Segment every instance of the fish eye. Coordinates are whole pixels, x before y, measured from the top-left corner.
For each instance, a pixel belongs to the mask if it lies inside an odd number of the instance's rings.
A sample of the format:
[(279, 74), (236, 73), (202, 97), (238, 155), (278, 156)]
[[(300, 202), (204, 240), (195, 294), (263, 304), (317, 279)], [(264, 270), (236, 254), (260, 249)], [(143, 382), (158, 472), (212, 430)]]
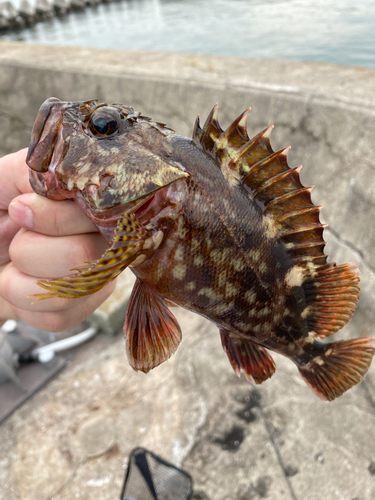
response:
[(92, 134), (97, 137), (111, 137), (117, 134), (120, 126), (121, 118), (119, 112), (115, 108), (107, 107), (103, 107), (94, 111), (91, 116), (89, 120), (89, 128)]

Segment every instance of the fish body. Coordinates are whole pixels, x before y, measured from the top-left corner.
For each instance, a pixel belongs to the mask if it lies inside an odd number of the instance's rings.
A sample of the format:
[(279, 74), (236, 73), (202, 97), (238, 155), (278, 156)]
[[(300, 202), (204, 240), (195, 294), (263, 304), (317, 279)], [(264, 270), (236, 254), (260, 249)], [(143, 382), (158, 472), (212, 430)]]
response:
[[(206, 155), (183, 137), (175, 136), (172, 141), (173, 154), (180, 158), (187, 157), (191, 166), (185, 165), (190, 177), (179, 182), (182, 201), (178, 216), (164, 231), (165, 235), (164, 245), (151, 258), (133, 269), (134, 273), (144, 282), (168, 300), (207, 317), (221, 328), (233, 331), (239, 337), (246, 339), (250, 336), (264, 342), (266, 336), (273, 349), (282, 349), (282, 337), (275, 342), (266, 333), (274, 331), (282, 322), (288, 305), (298, 318), (305, 305), (303, 296), (297, 288), (290, 292), (285, 285), (286, 276), (294, 266), (285, 249), (271, 235), (267, 236), (268, 227), (264, 225), (262, 215), (254, 204), (249, 204), (246, 192), (236, 186), (230, 186), (213, 161), (208, 161)], [(296, 325), (293, 338), (293, 322), (290, 317), (283, 327), (287, 345), (301, 336), (300, 325)]]
[(163, 124), (155, 122), (126, 106), (118, 104), (100, 104), (96, 101), (64, 102), (51, 98), (42, 105), (34, 127), (27, 160), (31, 170), (30, 182), (36, 192), (52, 199), (73, 198), (94, 222), (111, 246), (100, 260), (84, 266), (66, 278), (39, 282), (49, 292), (38, 296), (38, 300), (59, 296), (71, 298), (93, 293), (113, 279), (129, 265), (137, 278), (127, 311), (124, 328), (128, 358), (133, 368), (147, 372), (170, 357), (181, 340), (181, 329), (167, 306), (175, 304), (207, 317), (218, 326), (224, 350), (237, 376), (243, 370), (250, 382), (261, 383), (274, 373), (275, 365), (268, 349), (282, 354), (294, 361), (306, 382), (321, 399), (332, 400), (361, 380), (370, 365), (375, 349), (375, 340), (369, 337), (326, 344), (320, 340), (333, 334), (348, 322), (353, 314), (359, 297), (358, 272), (356, 264), (330, 265), (324, 252), (323, 226), (319, 220), (320, 209), (311, 202), (311, 188), (304, 188), (299, 179), (299, 167), (290, 170), (286, 157), (289, 148), (274, 153), (270, 144), (270, 127), (252, 138), (248, 137), (246, 124), (247, 110), (224, 131), (220, 127), (215, 106), (202, 129), (197, 119), (192, 139), (180, 136)]

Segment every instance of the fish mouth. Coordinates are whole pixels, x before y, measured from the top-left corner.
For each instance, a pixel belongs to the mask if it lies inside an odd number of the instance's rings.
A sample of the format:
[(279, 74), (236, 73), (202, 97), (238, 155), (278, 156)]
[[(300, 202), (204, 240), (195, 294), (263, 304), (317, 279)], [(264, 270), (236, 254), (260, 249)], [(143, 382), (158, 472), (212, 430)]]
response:
[(54, 199), (62, 199), (67, 198), (59, 194), (59, 188), (57, 180), (54, 173), (56, 167), (64, 157), (64, 142), (62, 136), (62, 107), (63, 103), (57, 98), (50, 98), (42, 104), (33, 127), (28, 153), (26, 158), (26, 162), (30, 169), (29, 181), (32, 187), (37, 194)]
[(157, 220), (163, 217), (170, 217), (179, 212), (187, 197), (187, 191), (185, 179), (179, 179), (166, 186), (162, 187), (155, 191), (130, 202), (113, 207), (98, 210), (89, 204), (81, 192), (77, 193), (75, 200), (88, 217), (89, 219), (93, 221), (109, 244), (113, 242), (114, 233), (119, 220), (121, 219), (124, 213), (133, 213), (144, 227), (148, 227), (150, 223), (155, 224)]
[[(163, 190), (165, 188), (160, 188), (159, 190), (148, 194), (130, 202), (109, 208), (101, 209), (95, 209), (92, 205), (87, 203), (87, 199), (82, 192), (76, 192), (76, 201), (85, 212), (88, 217), (97, 225), (103, 227), (115, 227), (119, 219), (125, 213), (134, 213), (138, 219), (143, 216), (150, 207), (158, 192)], [(161, 197), (159, 194), (157, 198)]]
[[(63, 136), (63, 120), (64, 112), (71, 107), (73, 103), (69, 102), (63, 102), (57, 98), (51, 97), (44, 102), (40, 108), (32, 130), (31, 139), (26, 159), (26, 162), (30, 169), (30, 184), (36, 193), (54, 200), (61, 200), (75, 197), (75, 192), (70, 193), (61, 188), (55, 175), (55, 169), (64, 158), (68, 149), (68, 145)], [(92, 101), (82, 102), (80, 108), (83, 115), (89, 113), (92, 107), (98, 103), (97, 99)]]
[(167, 197), (169, 186), (165, 186), (147, 195), (141, 197), (131, 202), (100, 210), (96, 210), (91, 206), (87, 204), (87, 201), (81, 192), (77, 192), (75, 200), (85, 212), (88, 217), (98, 226), (112, 228), (116, 227), (118, 221), (124, 213), (132, 213), (137, 216), (141, 223), (145, 223), (163, 208)]
[(57, 104), (62, 104), (60, 100), (56, 98), (50, 98), (43, 103), (40, 109), (33, 128), (28, 153), (26, 158), (26, 162), (33, 171), (40, 172), (44, 172), (48, 171), (49, 166), (53, 153), (57, 135), (62, 120), (61, 107)]

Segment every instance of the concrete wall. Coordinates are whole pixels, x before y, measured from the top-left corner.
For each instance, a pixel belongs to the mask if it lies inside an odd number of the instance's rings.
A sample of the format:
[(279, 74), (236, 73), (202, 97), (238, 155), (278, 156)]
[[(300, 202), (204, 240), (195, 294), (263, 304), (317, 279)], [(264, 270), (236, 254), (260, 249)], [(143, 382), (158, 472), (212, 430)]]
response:
[(109, 102), (123, 102), (160, 121), (164, 121), (180, 133), (190, 136), (197, 113), (201, 115), (203, 121), (214, 104), (219, 101), (219, 113), (222, 126), (226, 125), (251, 104), (252, 110), (249, 119), (249, 135), (253, 135), (271, 123), (275, 124), (272, 143), (274, 150), (292, 144), (289, 160), (291, 167), (303, 163), (302, 178), (305, 185), (315, 185), (314, 196), (315, 203), (325, 205), (321, 218), (331, 226), (325, 233), (329, 244), (326, 249), (333, 259), (341, 262), (354, 260), (360, 264), (362, 294), (359, 308), (351, 327), (357, 336), (372, 333), (375, 316), (375, 140), (375, 70), (313, 63), (303, 63), (178, 54), (168, 54), (42, 46), (0, 41), (0, 155), (28, 145), (32, 125), (39, 107), (47, 97), (53, 96), (68, 100), (96, 98)]

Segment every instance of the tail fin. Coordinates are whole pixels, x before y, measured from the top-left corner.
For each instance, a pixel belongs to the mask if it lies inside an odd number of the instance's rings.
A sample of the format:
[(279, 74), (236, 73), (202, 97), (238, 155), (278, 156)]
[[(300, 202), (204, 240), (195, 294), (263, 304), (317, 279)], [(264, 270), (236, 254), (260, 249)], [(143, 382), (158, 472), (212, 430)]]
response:
[(355, 263), (349, 263), (341, 265), (327, 264), (316, 268), (302, 285), (305, 292), (307, 306), (305, 315), (308, 326), (308, 330), (314, 332), (317, 338), (324, 338), (335, 333), (351, 320), (359, 298), (359, 271)]
[(307, 384), (320, 399), (327, 401), (331, 401), (338, 397), (353, 386), (361, 382), (368, 370), (375, 352), (375, 338), (364, 337), (359, 339), (341, 341), (333, 343), (327, 344), (323, 354), (314, 358), (308, 365), (298, 367), (300, 373)]

